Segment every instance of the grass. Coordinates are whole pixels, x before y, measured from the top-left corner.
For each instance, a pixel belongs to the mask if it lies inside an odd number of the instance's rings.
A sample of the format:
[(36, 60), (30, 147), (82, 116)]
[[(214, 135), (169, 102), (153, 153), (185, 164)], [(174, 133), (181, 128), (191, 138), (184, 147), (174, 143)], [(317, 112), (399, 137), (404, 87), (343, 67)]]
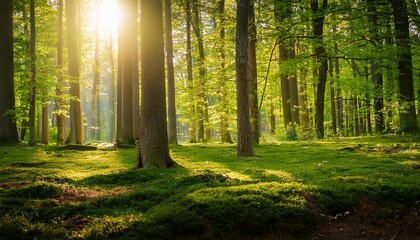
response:
[[(349, 226), (365, 220), (346, 216), (362, 216), (361, 210), (375, 206), (376, 212), (369, 212), (369, 217), (386, 221), (395, 225), (397, 220), (418, 221), (420, 200), (420, 135), (406, 135), (404, 136), (366, 137), (304, 142), (283, 142), (262, 144), (255, 147), (257, 158), (235, 158), (235, 146), (222, 144), (203, 144), (171, 146), (171, 155), (181, 167), (168, 169), (134, 170), (136, 154), (135, 149), (85, 151), (69, 150), (53, 146), (14, 146), (0, 147), (0, 239), (102, 239), (106, 238), (125, 239), (298, 239), (315, 238), (325, 233), (324, 226), (344, 222)], [(415, 226), (403, 235), (409, 237), (420, 232)]]

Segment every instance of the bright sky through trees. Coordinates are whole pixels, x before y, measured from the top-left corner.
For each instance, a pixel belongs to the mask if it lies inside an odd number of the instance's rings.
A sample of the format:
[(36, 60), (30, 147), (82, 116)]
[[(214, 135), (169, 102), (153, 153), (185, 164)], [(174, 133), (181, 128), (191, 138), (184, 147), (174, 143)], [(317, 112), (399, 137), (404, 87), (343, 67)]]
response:
[(123, 14), (119, 8), (116, 0), (101, 0), (99, 8), (95, 3), (95, 1), (91, 1), (87, 14), (88, 19), (89, 23), (87, 27), (89, 32), (94, 31), (95, 27), (95, 23), (97, 14), (99, 15), (99, 27), (101, 36), (105, 36), (111, 33), (113, 36), (117, 36), (118, 25), (121, 18)]

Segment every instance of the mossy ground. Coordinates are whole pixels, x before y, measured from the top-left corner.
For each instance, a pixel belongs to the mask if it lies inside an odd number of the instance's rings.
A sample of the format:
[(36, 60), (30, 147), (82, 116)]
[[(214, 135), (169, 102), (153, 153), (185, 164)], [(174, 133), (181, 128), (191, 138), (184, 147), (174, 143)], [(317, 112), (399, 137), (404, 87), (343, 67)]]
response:
[(52, 146), (29, 147), (24, 145), (0, 147), (0, 239), (225, 239), (390, 239), (397, 236), (401, 239), (416, 239), (420, 234), (419, 223), (420, 195), (420, 135), (399, 136), (347, 138), (318, 141), (265, 143), (255, 147), (256, 158), (235, 158), (235, 146), (222, 144), (202, 144), (171, 146), (171, 155), (181, 167), (166, 169), (134, 170), (137, 149), (101, 149), (94, 151), (81, 151)]

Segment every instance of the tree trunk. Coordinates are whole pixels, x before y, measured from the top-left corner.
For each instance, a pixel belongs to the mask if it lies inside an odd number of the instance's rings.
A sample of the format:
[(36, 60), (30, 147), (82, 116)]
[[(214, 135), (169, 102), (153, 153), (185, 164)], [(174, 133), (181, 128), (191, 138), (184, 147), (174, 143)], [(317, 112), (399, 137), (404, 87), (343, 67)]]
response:
[(400, 129), (404, 132), (413, 132), (418, 130), (416, 115), (413, 80), (412, 63), (412, 56), (410, 42), (410, 34), (407, 10), (407, 5), (405, 0), (391, 0), (393, 11), (397, 52), (399, 89), (399, 97), (400, 109), (399, 113), (400, 119)]
[(141, 49), (142, 53), (141, 58), (142, 65), (141, 66), (141, 113), (139, 149), (137, 165), (137, 168), (164, 168), (176, 166), (176, 164), (170, 157), (167, 131), (166, 110), (165, 79), (165, 62), (163, 36), (162, 7), (162, 1), (158, 0), (141, 0)]
[(172, 23), (171, 4), (171, 0), (165, 0), (165, 25), (166, 47), (166, 62), (167, 70), (168, 92), (168, 140), (170, 144), (178, 144), (177, 135), (177, 121), (176, 117), (175, 86), (174, 73), (173, 56)]
[(231, 135), (229, 129), (229, 122), (228, 118), (229, 112), (229, 103), (227, 97), (227, 92), (226, 81), (227, 77), (226, 70), (226, 61), (225, 38), (225, 0), (218, 0), (218, 10), (220, 26), (220, 30), (219, 34), (220, 38), (220, 49), (219, 49), (221, 61), (220, 66), (220, 80), (219, 97), (221, 116), (221, 138), (222, 142), (232, 143)]
[(190, 121), (189, 125), (190, 125), (189, 133), (190, 143), (194, 143), (198, 141), (197, 136), (198, 136), (197, 131), (197, 117), (196, 104), (194, 88), (193, 75), (192, 63), (191, 28), (191, 9), (190, 2), (191, 1), (187, 0), (185, 8), (186, 14), (186, 45), (187, 43), (186, 52), (187, 71), (188, 87), (190, 91), (191, 99), (189, 103), (190, 105)]
[(63, 77), (63, 0), (58, 0), (58, 28), (57, 33), (58, 31), (57, 50), (57, 76), (56, 99), (56, 105), (55, 112), (56, 110), (57, 133), (57, 145), (61, 145), (65, 143), (66, 139), (67, 132), (66, 125), (66, 113), (67, 111), (65, 107), (65, 98), (64, 94), (65, 90), (65, 86), (66, 84)]
[(327, 6), (327, 0), (323, 0), (323, 3), (320, 10), (318, 4), (318, 0), (311, 0), (311, 9), (314, 14), (313, 19), (313, 34), (316, 39), (315, 44), (315, 52), (317, 61), (319, 65), (318, 72), (318, 79), (316, 97), (316, 111), (315, 115), (316, 129), (316, 134), (317, 138), (324, 139), (324, 100), (327, 77), (328, 66), (327, 61), (326, 51), (324, 47), (323, 38), (323, 29), (324, 21), (325, 17), (324, 12)]
[[(337, 123), (336, 106), (335, 91), (334, 84), (334, 83), (331, 79), (330, 84), (330, 95), (331, 113), (331, 118), (333, 135), (336, 135), (337, 133)], [(331, 58), (329, 61), (329, 68), (330, 78), (333, 79), (333, 74), (334, 70), (333, 61)]]
[(15, 114), (8, 111), (13, 111), (15, 106), (14, 83), (14, 63), (13, 40), (13, 0), (2, 0), (0, 3), (0, 76), (0, 143), (18, 141), (18, 137), (16, 123), (14, 119)]
[(258, 86), (257, 71), (256, 50), (257, 36), (255, 20), (255, 12), (254, 8), (255, 0), (250, 0), (249, 3), (248, 21), (249, 26), (248, 47), (248, 73), (247, 71), (249, 81), (250, 109), (252, 140), (253, 144), (259, 144), (260, 130), (260, 123), (258, 107)]
[(138, 0), (130, 0), (129, 3), (129, 12), (130, 10), (129, 19), (129, 28), (127, 37), (130, 38), (129, 45), (131, 59), (132, 91), (132, 128), (133, 132), (132, 135), (134, 140), (139, 140), (140, 108), (139, 69), (139, 61), (138, 38), (138, 21), (137, 23), (138, 15), (137, 9), (138, 7)]
[[(117, 109), (116, 116), (117, 114), (116, 121), (117, 121), (116, 126), (116, 141), (117, 145), (119, 145), (123, 143), (123, 95), (122, 89), (123, 83), (123, 53), (124, 55), (123, 46), (123, 25), (122, 21), (120, 21), (118, 29), (118, 57), (117, 62), (118, 60), (117, 75)], [(119, 7), (123, 9), (123, 0), (119, 0)]]
[(190, 0), (192, 9), (193, 16), (192, 21), (192, 25), (194, 33), (197, 39), (199, 56), (198, 62), (199, 66), (199, 92), (198, 96), (200, 97), (197, 108), (198, 116), (198, 137), (199, 141), (208, 141), (211, 137), (210, 128), (205, 126), (209, 124), (208, 113), (208, 100), (206, 96), (205, 90), (206, 82), (206, 73), (205, 56), (203, 36), (201, 28), (201, 22), (198, 9), (198, 0)]
[(70, 102), (70, 124), (71, 130), (69, 138), (69, 143), (76, 144), (84, 144), (84, 134), (82, 114), (80, 98), (80, 85), (79, 60), (78, 53), (79, 55), (78, 44), (78, 30), (77, 26), (76, 5), (76, 0), (70, 0), (66, 2), (67, 35), (68, 59), (68, 63), (70, 82), (70, 95), (72, 98)]
[(109, 81), (108, 86), (109, 84), (109, 89), (108, 102), (110, 107), (109, 118), (109, 141), (112, 142), (116, 140), (116, 122), (115, 101), (115, 74), (114, 53), (113, 44), (114, 38), (112, 33), (111, 33), (107, 42), (107, 46), (109, 61), (110, 66)]
[[(371, 75), (371, 80), (374, 86), (374, 95), (373, 93), (374, 101), (374, 112), (375, 132), (378, 134), (382, 133), (385, 129), (384, 117), (383, 112), (384, 105), (383, 96), (383, 75), (380, 69), (378, 60), (373, 59), (370, 61), (371, 65), (370, 69)], [(372, 35), (372, 41), (375, 48), (381, 48), (382, 42), (381, 44), (382, 39), (379, 35), (379, 31), (377, 11), (376, 4), (373, 0), (367, 0), (368, 8), (368, 17), (369, 21), (372, 25), (370, 31)]]
[(100, 97), (99, 99), (100, 93), (100, 73), (99, 50), (99, 20), (100, 16), (99, 13), (100, 1), (96, 0), (96, 7), (95, 30), (95, 36), (94, 59), (93, 68), (94, 76), (92, 89), (91, 102), (91, 140), (99, 140), (99, 134), (100, 124), (99, 118), (100, 110), (99, 112), (100, 101)]
[(238, 136), (237, 151), (237, 156), (255, 156), (252, 145), (252, 136), (249, 112), (249, 95), (247, 75), (247, 56), (248, 34), (248, 12), (249, 0), (238, 0), (237, 3), (236, 30), (236, 88), (237, 94), (236, 98), (237, 104), (237, 132)]
[(37, 140), (36, 139), (36, 134), (35, 130), (36, 124), (36, 53), (35, 49), (36, 47), (35, 12), (35, 5), (34, 0), (30, 0), (30, 72), (31, 70), (29, 101), (29, 144), (32, 145), (36, 144)]
[(130, 23), (133, 19), (132, 15), (131, 4), (134, 0), (122, 0), (123, 4), (123, 8), (125, 13), (125, 17), (123, 18), (122, 39), (123, 56), (122, 57), (122, 142), (125, 144), (134, 144), (133, 113), (133, 61), (132, 63), (133, 57), (132, 56), (134, 49), (132, 49), (132, 40), (130, 33), (135, 30), (133, 28), (133, 23)]

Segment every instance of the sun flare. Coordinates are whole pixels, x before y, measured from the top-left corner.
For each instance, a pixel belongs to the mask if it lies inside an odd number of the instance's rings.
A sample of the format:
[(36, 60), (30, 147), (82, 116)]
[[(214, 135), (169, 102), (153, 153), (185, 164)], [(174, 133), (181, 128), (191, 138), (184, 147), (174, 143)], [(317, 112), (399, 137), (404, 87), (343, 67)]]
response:
[(94, 29), (97, 20), (98, 22), (99, 31), (106, 34), (111, 33), (116, 34), (118, 27), (119, 22), (122, 14), (116, 0), (101, 0), (97, 1), (92, 1), (93, 3), (91, 6), (89, 13), (89, 17), (91, 18), (91, 25)]

